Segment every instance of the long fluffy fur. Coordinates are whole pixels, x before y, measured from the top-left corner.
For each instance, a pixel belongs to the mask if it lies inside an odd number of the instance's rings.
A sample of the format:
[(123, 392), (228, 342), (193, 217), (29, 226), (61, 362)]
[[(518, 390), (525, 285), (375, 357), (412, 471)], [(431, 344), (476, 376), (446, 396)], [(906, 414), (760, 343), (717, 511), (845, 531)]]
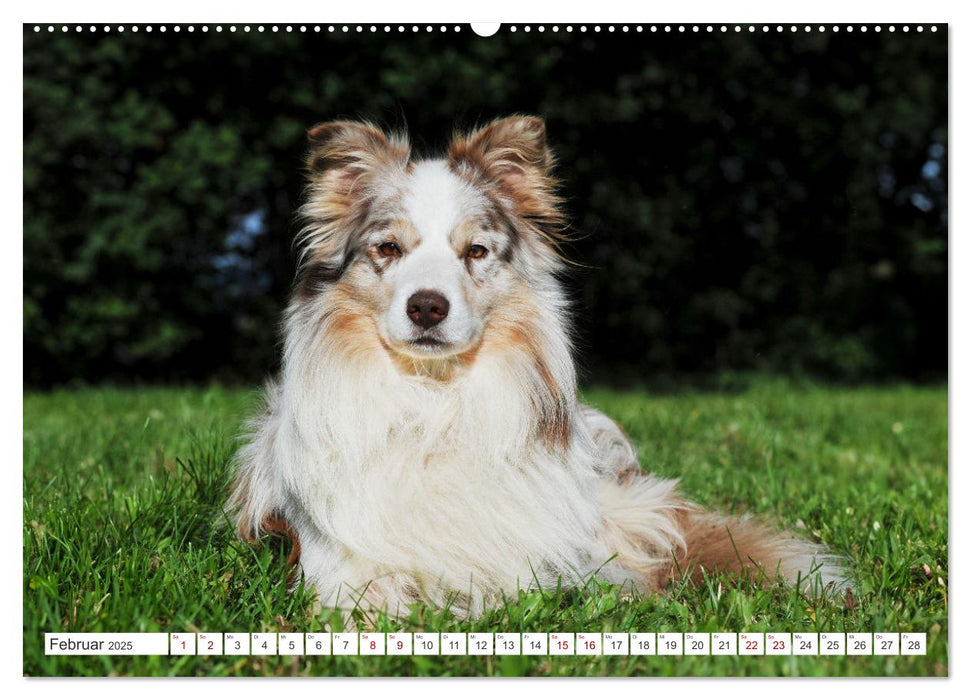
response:
[(492, 228), (504, 230), (511, 247), (502, 289), (493, 295), (479, 343), (456, 357), (420, 360), (394, 353), (378, 331), (376, 306), (383, 294), (362, 252), (361, 238), (374, 220), (394, 214), (400, 195), (397, 187), (414, 168), (404, 136), (388, 136), (369, 123), (341, 122), (320, 125), (310, 132), (309, 185), (298, 282), (286, 315), (283, 370), (279, 382), (267, 386), (265, 403), (238, 458), (236, 484), (230, 503), (241, 537), (252, 541), (268, 530), (288, 533), (298, 544), (299, 568), (325, 607), (364, 604), (396, 615), (416, 601), (457, 605), (475, 615), (521, 588), (570, 585), (591, 576), (646, 592), (662, 589), (670, 580), (707, 570), (732, 572), (744, 578), (758, 573), (791, 581), (812, 576), (825, 585), (842, 579), (839, 569), (821, 547), (757, 523), (708, 513), (678, 496), (676, 483), (641, 472), (631, 441), (613, 420), (578, 402), (566, 300), (557, 280), (562, 222), (542, 120), (514, 116), (455, 139), (442, 166), (458, 177)]

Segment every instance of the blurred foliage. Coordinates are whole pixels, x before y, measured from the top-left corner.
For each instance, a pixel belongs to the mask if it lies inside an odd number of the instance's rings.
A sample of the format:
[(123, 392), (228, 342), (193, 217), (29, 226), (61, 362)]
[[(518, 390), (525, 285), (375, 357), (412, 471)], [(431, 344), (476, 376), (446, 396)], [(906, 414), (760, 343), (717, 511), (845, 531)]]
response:
[(409, 129), (420, 152), (436, 153), (454, 130), (514, 111), (545, 116), (578, 240), (569, 253), (582, 264), (570, 273), (583, 361), (598, 376), (635, 373), (641, 376), (756, 369), (852, 380), (899, 376), (921, 379), (947, 376), (947, 33), (762, 34), (502, 33), (486, 40), (464, 31), (375, 34), (241, 32), (35, 33), (30, 25), (24, 33), (24, 381), (41, 386), (79, 379), (188, 380), (212, 377), (252, 380), (276, 364), (278, 323), (293, 272), (293, 215), (302, 191), (303, 130), (320, 120), (360, 116)]

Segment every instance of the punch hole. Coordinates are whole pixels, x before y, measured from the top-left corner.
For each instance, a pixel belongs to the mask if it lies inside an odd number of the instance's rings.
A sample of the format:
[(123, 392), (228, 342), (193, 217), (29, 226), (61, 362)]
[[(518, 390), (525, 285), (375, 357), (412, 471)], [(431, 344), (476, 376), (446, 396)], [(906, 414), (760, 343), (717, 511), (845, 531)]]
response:
[(498, 32), (500, 28), (500, 23), (473, 23), (470, 25), (473, 32), (480, 37), (488, 37), (492, 36)]

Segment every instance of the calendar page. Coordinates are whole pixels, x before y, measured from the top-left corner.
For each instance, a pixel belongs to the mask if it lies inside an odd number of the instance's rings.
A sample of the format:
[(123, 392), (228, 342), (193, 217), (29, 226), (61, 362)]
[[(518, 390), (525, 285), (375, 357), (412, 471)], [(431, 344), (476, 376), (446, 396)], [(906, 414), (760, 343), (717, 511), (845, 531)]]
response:
[(948, 321), (949, 25), (945, 22), (653, 23), (646, 7), (624, 22), (340, 22), (323, 5), (282, 22), (156, 23), (29, 21), (22, 26), (24, 133), (23, 675), (28, 676), (574, 677), (948, 676)]

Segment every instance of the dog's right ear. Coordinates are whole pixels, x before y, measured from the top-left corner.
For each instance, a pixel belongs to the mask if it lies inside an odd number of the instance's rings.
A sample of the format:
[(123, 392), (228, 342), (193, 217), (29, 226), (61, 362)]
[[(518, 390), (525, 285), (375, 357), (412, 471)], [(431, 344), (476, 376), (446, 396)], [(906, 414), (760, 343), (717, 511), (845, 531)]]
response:
[(399, 135), (388, 135), (370, 122), (332, 121), (316, 125), (307, 132), (310, 148), (307, 160), (308, 177), (313, 181), (337, 172), (339, 181), (351, 182), (363, 175), (387, 167), (406, 167), (410, 154), (410, 147), (406, 139)]
[(300, 211), (305, 225), (298, 237), (300, 279), (336, 279), (344, 269), (357, 225), (366, 218), (376, 190), (376, 178), (383, 173), (392, 177), (407, 170), (411, 147), (403, 135), (389, 135), (368, 122), (335, 121), (319, 124), (307, 132), (311, 148), (307, 158), (307, 175), (309, 182), (306, 200)]

